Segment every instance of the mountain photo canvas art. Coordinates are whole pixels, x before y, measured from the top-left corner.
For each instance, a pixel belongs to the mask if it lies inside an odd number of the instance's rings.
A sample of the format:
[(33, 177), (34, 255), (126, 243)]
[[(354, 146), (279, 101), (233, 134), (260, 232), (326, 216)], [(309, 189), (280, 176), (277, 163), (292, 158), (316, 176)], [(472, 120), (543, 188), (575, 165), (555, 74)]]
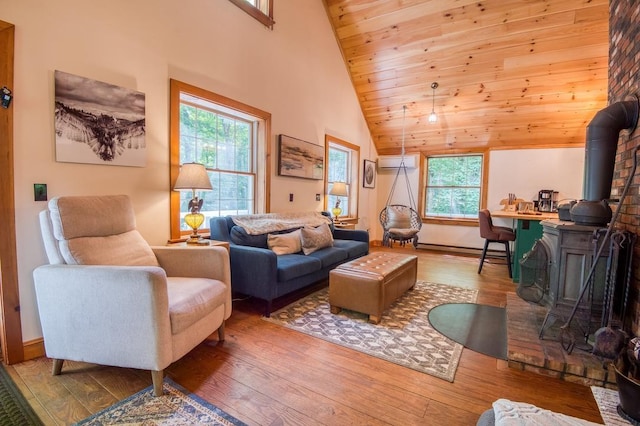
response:
[(145, 93), (55, 70), (55, 125), (56, 161), (67, 162), (144, 167), (146, 163), (145, 120)]

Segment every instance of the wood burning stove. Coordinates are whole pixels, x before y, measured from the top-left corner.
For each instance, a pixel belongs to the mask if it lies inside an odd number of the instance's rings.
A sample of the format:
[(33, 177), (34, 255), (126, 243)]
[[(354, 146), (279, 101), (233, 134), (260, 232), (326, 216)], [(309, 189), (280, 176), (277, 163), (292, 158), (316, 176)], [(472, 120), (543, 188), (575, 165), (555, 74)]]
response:
[[(599, 258), (595, 259), (596, 254), (604, 236), (604, 228), (554, 220), (542, 221), (543, 235), (541, 242), (547, 246), (551, 256), (549, 264), (549, 286), (545, 301), (549, 311), (540, 331), (540, 337), (543, 338), (546, 330), (558, 319), (566, 323), (573, 308), (578, 304), (576, 320), (579, 332), (586, 337), (599, 327), (602, 312), (608, 251), (603, 251)], [(598, 262), (590, 280), (585, 282), (586, 277), (594, 262)], [(579, 301), (584, 286), (590, 286), (583, 298)]]

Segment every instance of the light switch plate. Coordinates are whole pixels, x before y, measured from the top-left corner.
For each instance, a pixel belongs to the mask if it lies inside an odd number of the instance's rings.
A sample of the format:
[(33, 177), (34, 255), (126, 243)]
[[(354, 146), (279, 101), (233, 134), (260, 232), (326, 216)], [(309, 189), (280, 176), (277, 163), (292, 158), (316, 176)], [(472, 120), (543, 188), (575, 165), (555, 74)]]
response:
[(47, 193), (47, 185), (45, 184), (34, 184), (34, 200), (37, 201), (46, 201), (48, 200)]

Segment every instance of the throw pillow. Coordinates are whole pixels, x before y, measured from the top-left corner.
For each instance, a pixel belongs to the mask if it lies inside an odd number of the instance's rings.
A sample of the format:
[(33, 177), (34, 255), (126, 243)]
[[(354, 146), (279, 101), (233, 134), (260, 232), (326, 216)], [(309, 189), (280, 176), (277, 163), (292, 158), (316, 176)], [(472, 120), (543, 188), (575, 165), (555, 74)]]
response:
[(301, 239), (302, 249), (305, 255), (310, 254), (322, 248), (333, 246), (333, 237), (328, 224), (324, 224), (317, 227), (307, 227), (301, 228)]
[(408, 208), (400, 207), (400, 208), (389, 206), (387, 209), (387, 229), (392, 228), (411, 228), (411, 212)]
[(276, 255), (291, 254), (300, 252), (302, 248), (301, 245), (301, 233), (299, 229), (290, 233), (272, 234), (268, 234), (267, 241), (268, 246)]

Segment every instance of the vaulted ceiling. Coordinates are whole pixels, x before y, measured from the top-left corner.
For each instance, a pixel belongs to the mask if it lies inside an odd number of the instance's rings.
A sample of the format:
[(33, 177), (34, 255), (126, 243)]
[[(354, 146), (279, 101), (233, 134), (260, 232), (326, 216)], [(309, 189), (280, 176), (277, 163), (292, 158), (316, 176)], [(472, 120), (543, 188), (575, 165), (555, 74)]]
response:
[[(609, 35), (608, 31), (609, 7), (607, 0), (324, 0), (327, 10), (373, 139), (379, 154), (398, 154), (401, 148), (404, 127), (406, 152), (461, 152), (480, 149), (508, 149), (534, 147), (579, 146), (584, 144), (586, 126), (598, 110), (607, 105)], [(429, 123), (428, 118), (434, 104), (438, 122)], [(438, 83), (434, 98), (431, 84)]]

